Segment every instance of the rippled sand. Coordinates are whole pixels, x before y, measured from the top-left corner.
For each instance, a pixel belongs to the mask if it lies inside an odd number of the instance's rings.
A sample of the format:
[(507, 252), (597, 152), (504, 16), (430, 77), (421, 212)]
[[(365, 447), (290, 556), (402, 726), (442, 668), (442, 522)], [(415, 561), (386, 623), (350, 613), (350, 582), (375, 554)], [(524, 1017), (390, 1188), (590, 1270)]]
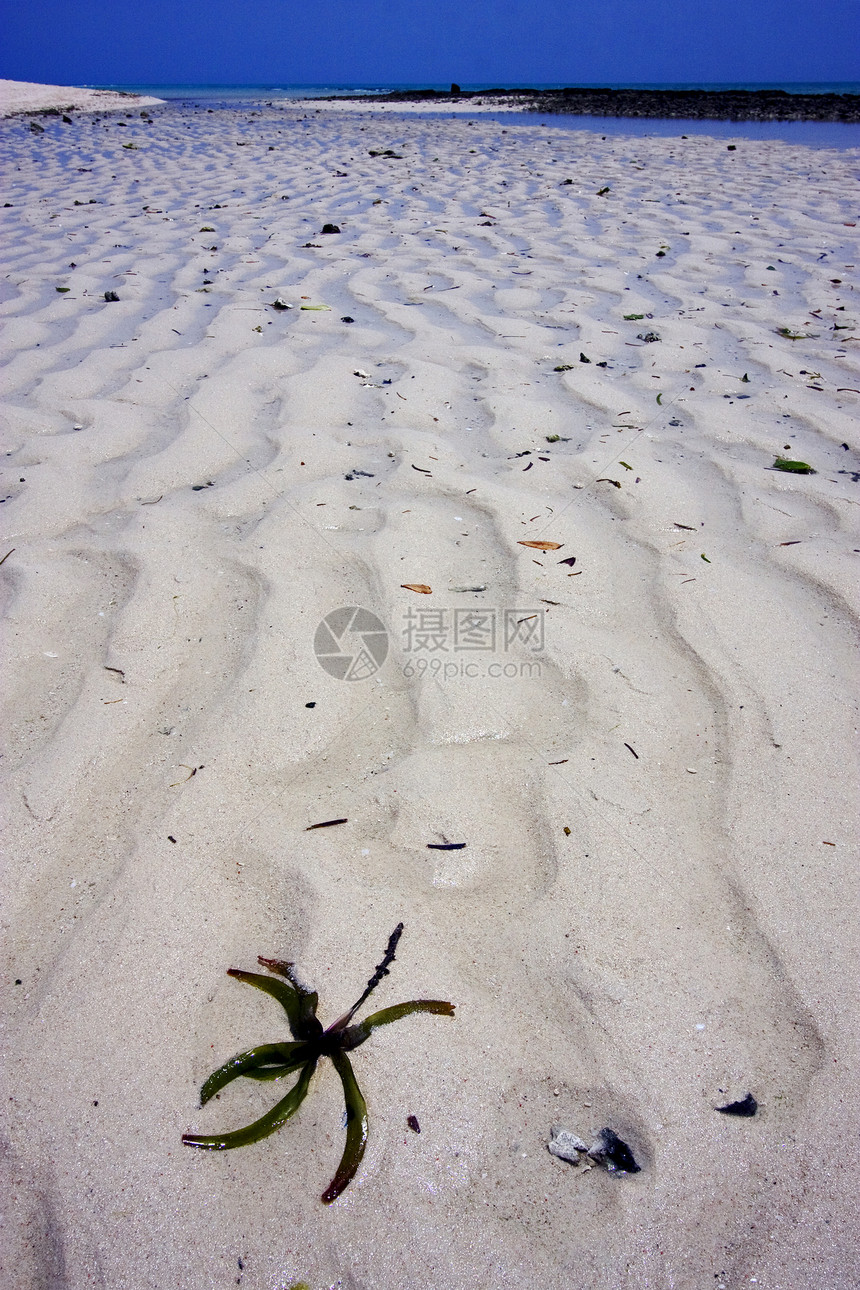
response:
[[(856, 1265), (858, 1080), (855, 762), (858, 336), (853, 155), (763, 142), (624, 139), (488, 122), (407, 120), (260, 105), (259, 111), (167, 108), (108, 115), (3, 122), (6, 459), (0, 559), (11, 664), (4, 708), (9, 856), (4, 871), (6, 1111), (4, 1276), (14, 1286), (279, 1290), (298, 1282), (363, 1290), (537, 1288), (850, 1286)], [(224, 975), (265, 955), (293, 959), (331, 1021), (358, 995), (400, 919), (405, 935), (376, 1007), (421, 995), (453, 1000), (457, 1018), (416, 1016), (379, 1032), (353, 1058), (370, 1110), (370, 1143), (357, 1179), (332, 1208), (319, 1204), (343, 1145), (338, 1081), (322, 1067), (296, 1120), (259, 1145), (217, 1155), (183, 1149), (180, 1134), (235, 1128), (264, 1112), (281, 1086), (234, 1084), (202, 1111), (196, 1100), (204, 1076), (238, 1050), (287, 1036), (276, 1004)], [(318, 623), (344, 605), (369, 609), (388, 629), (388, 658), (368, 680), (338, 681), (313, 654)], [(629, 1143), (643, 1171), (625, 1178), (574, 1170), (545, 1149), (552, 1123), (586, 1135), (607, 1125)], [(725, 1118), (713, 1108), (752, 1091), (761, 1106), (754, 1119)], [(811, 463), (812, 476), (773, 471), (777, 455)], [(306, 834), (307, 825), (342, 816), (348, 824)]]

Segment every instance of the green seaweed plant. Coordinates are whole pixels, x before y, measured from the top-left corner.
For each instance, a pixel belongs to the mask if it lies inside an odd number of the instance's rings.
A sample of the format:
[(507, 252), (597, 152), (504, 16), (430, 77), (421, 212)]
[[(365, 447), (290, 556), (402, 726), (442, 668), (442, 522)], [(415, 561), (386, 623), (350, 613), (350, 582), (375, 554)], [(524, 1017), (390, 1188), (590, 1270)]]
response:
[(364, 1153), (368, 1134), (367, 1107), (346, 1053), (362, 1044), (378, 1026), (389, 1024), (416, 1011), (454, 1016), (454, 1004), (438, 1000), (413, 1000), (383, 1009), (350, 1026), (351, 1019), (388, 972), (404, 927), (401, 922), (390, 936), (384, 957), (357, 1002), (325, 1030), (317, 1017), (318, 995), (300, 983), (291, 963), (260, 957), (257, 961), (275, 975), (271, 976), (230, 968), (228, 975), (258, 988), (275, 999), (283, 1006), (294, 1042), (279, 1042), (261, 1045), (240, 1054), (217, 1069), (206, 1080), (201, 1091), (201, 1107), (230, 1082), (241, 1076), (260, 1081), (275, 1080), (299, 1070), (297, 1083), (270, 1111), (241, 1130), (215, 1135), (183, 1134), (182, 1144), (210, 1150), (224, 1150), (252, 1144), (275, 1132), (297, 1111), (305, 1097), (318, 1062), (325, 1057), (330, 1057), (343, 1085), (346, 1110), (346, 1144), (336, 1174), (320, 1199), (330, 1205), (343, 1191), (355, 1175)]

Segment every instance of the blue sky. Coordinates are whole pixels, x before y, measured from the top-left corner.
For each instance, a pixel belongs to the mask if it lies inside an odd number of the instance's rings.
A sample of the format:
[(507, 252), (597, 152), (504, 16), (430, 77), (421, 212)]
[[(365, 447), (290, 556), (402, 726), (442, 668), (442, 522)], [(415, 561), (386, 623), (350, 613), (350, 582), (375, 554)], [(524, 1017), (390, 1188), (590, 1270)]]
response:
[(503, 83), (860, 81), (860, 0), (623, 0), (219, 0), (0, 0), (3, 38), (0, 77), (63, 84), (279, 83), (283, 84), (376, 83)]

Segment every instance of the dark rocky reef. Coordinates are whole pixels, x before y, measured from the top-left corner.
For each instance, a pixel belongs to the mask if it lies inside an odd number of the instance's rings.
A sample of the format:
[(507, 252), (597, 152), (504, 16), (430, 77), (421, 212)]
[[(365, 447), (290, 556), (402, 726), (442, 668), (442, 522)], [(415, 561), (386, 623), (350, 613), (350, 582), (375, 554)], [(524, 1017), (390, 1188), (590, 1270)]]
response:
[(457, 86), (449, 92), (430, 89), (397, 91), (388, 94), (360, 96), (388, 102), (424, 102), (442, 104), (473, 99), (492, 100), (499, 111), (509, 106), (543, 113), (643, 118), (748, 121), (795, 121), (860, 122), (860, 95), (831, 93), (815, 94), (792, 94), (782, 90), (659, 90), (568, 87), (563, 89), (539, 90), (525, 88), (454, 92)]

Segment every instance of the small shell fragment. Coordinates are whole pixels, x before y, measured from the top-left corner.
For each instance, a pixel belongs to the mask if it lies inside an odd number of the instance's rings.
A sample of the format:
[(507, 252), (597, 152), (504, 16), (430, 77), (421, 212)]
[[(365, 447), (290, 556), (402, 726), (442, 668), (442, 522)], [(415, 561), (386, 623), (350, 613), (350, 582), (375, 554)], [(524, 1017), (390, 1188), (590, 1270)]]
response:
[(550, 1153), (571, 1163), (578, 1164), (588, 1151), (588, 1144), (574, 1133), (558, 1126), (552, 1126), (551, 1131), (552, 1136), (548, 1146)]

